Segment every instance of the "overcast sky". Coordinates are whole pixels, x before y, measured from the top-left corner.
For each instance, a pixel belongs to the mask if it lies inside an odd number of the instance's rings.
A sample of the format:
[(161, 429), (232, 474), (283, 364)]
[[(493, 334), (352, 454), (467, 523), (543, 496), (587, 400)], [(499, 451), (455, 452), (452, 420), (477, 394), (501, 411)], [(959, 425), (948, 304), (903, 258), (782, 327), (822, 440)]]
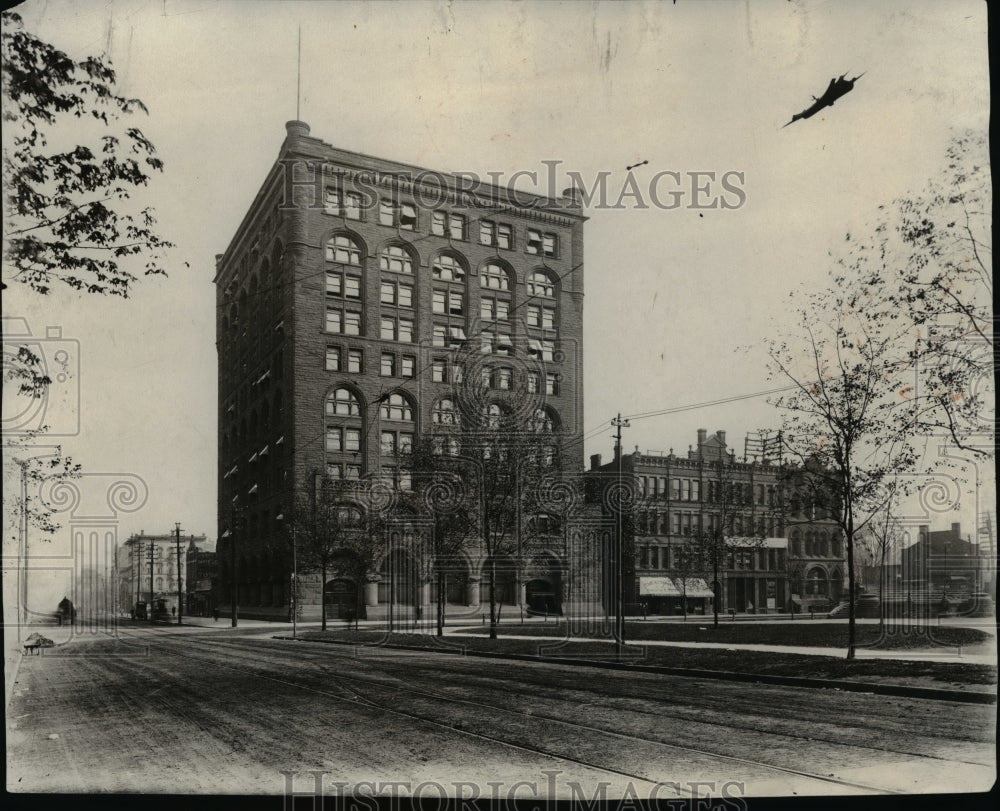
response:
[[(135, 473), (149, 485), (147, 506), (123, 518), (119, 533), (167, 531), (179, 520), (186, 531), (215, 535), (216, 395), (214, 256), (224, 250), (273, 162), (296, 108), (296, 51), (299, 24), (302, 29), (302, 116), (316, 137), (343, 148), (446, 171), (495, 172), (537, 171), (544, 186), (545, 161), (561, 160), (557, 193), (568, 184), (565, 170), (577, 171), (589, 183), (606, 170), (610, 198), (617, 199), (631, 165), (640, 190), (662, 170), (743, 173), (744, 204), (736, 210), (640, 209), (630, 197), (622, 210), (590, 208), (585, 229), (585, 430), (596, 429), (585, 452), (611, 454), (608, 419), (768, 390), (760, 341), (789, 317), (788, 292), (797, 285), (820, 286), (843, 234), (872, 222), (876, 206), (918, 188), (940, 170), (950, 131), (987, 126), (989, 110), (985, 3), (975, 2), (627, 2), (333, 3), (180, 1), (85, 3), (49, 0), (21, 6), (27, 28), (77, 57), (109, 50), (125, 93), (143, 99), (151, 113), (137, 122), (167, 163), (142, 200), (156, 206), (163, 234), (177, 243), (171, 276), (142, 281), (129, 301), (105, 301), (60, 291), (45, 299), (8, 289), (3, 314), (26, 317), (36, 335), (52, 324), (80, 343), (80, 434), (64, 444), (88, 472)], [(744, 433), (780, 423), (763, 397), (636, 421), (625, 432), (625, 447), (686, 451), (698, 428), (724, 429), (741, 454)], [(866, 74), (832, 110), (782, 129), (837, 74)]]

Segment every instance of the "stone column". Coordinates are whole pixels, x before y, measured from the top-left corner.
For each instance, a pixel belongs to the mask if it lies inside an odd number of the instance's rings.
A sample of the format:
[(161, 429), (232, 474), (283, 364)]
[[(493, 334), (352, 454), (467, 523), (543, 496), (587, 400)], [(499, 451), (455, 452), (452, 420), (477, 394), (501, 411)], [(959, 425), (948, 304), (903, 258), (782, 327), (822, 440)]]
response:
[(363, 590), (364, 603), (368, 607), (374, 607), (378, 606), (378, 588), (381, 577), (377, 575), (367, 577)]
[(466, 589), (466, 602), (469, 607), (479, 607), (480, 603), (480, 579), (477, 577), (469, 577)]

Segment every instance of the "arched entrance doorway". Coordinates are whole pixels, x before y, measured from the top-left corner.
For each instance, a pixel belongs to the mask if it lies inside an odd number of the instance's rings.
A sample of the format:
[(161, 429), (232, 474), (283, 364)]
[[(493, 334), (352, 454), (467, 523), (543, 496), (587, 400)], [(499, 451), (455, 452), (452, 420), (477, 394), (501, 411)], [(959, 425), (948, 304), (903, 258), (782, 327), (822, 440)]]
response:
[(378, 587), (380, 604), (386, 605), (390, 627), (397, 622), (412, 621), (420, 606), (420, 579), (412, 556), (404, 549), (394, 549), (385, 557), (379, 570), (381, 577)]
[(560, 563), (556, 557), (550, 554), (543, 554), (534, 558), (526, 573), (525, 596), (527, 607), (532, 613), (553, 614), (562, 614), (562, 575)]

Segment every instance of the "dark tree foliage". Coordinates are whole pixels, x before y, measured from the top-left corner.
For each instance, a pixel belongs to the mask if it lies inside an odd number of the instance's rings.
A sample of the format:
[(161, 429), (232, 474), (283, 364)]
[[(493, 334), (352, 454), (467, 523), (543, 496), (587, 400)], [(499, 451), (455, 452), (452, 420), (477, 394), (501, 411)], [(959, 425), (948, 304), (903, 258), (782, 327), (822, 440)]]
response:
[[(88, 57), (79, 62), (25, 30), (20, 15), (8, 11), (2, 13), (2, 88), (3, 92), (5, 201), (5, 275), (45, 295), (59, 282), (88, 293), (127, 297), (137, 277), (130, 269), (134, 261), (145, 261), (144, 275), (166, 274), (162, 264), (170, 243), (158, 234), (152, 208), (137, 210), (128, 202), (135, 189), (147, 185), (151, 173), (164, 167), (153, 145), (137, 127), (121, 125), (122, 118), (146, 109), (141, 100), (117, 95), (114, 71), (106, 57)], [(93, 140), (66, 147), (56, 146), (78, 131)]]

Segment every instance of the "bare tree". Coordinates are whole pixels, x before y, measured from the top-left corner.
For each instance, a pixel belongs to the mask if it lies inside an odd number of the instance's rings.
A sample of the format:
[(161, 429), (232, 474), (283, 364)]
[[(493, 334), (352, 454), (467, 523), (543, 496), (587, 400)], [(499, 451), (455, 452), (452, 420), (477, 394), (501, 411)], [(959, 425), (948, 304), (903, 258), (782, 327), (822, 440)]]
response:
[(861, 547), (870, 555), (873, 562), (877, 561), (878, 583), (878, 593), (880, 604), (880, 625), (884, 625), (886, 616), (885, 605), (885, 587), (889, 560), (894, 551), (899, 548), (903, 534), (903, 529), (895, 513), (893, 500), (890, 495), (889, 500), (873, 514), (866, 528), (866, 532), (861, 537)]
[(458, 455), (457, 439), (450, 445), (442, 435), (423, 439), (416, 443), (403, 461), (413, 476), (414, 492), (406, 495), (402, 500), (415, 513), (428, 515), (432, 524), (432, 541), (428, 563), (430, 568), (429, 575), (437, 580), (436, 611), (436, 634), (443, 637), (448, 575), (457, 569), (456, 563), (459, 556), (475, 542), (478, 528), (476, 513), (473, 509), (463, 482), (465, 463)]
[(921, 402), (913, 416), (924, 433), (944, 432), (959, 447), (978, 455), (988, 455), (987, 443), (970, 444), (970, 436), (994, 433), (994, 368), (995, 324), (993, 314), (992, 254), (990, 237), (992, 207), (988, 147), (985, 134), (971, 131), (954, 136), (939, 176), (929, 179), (924, 189), (880, 207), (870, 234), (847, 234), (845, 255), (839, 260), (835, 276), (836, 285), (852, 290), (852, 305), (874, 332), (881, 332), (886, 323), (892, 323), (912, 361), (914, 388), (912, 396)]
[[(711, 574), (714, 589), (721, 581), (721, 574), (736, 555), (752, 554), (764, 544), (764, 533), (758, 531), (750, 483), (740, 481), (734, 474), (734, 460), (723, 452), (720, 458), (710, 463), (713, 474), (707, 481), (707, 499), (710, 509), (703, 518), (703, 522), (686, 546), (686, 554), (691, 557), (691, 566)], [(713, 602), (713, 627), (718, 627), (721, 595), (717, 590)]]
[(847, 658), (855, 658), (856, 553), (857, 533), (895, 496), (897, 476), (915, 469), (919, 456), (914, 447), (917, 405), (908, 395), (912, 393), (912, 361), (906, 352), (900, 354), (899, 325), (888, 324), (875, 331), (870, 328), (865, 311), (858, 309), (858, 293), (850, 288), (804, 297), (799, 306), (799, 332), (792, 337), (771, 339), (769, 346), (771, 376), (793, 384), (795, 389), (771, 401), (783, 411), (786, 452), (798, 463), (799, 485), (825, 501), (846, 542), (848, 575), (849, 625)]
[(358, 483), (322, 477), (316, 483), (314, 492), (297, 496), (292, 517), (300, 571), (318, 573), (320, 580), (321, 626), (324, 631), (327, 627), (326, 586), (328, 575), (335, 572), (349, 578), (355, 585), (355, 611), (360, 614), (361, 589), (366, 576), (375, 568), (384, 548), (379, 518), (366, 509)]

